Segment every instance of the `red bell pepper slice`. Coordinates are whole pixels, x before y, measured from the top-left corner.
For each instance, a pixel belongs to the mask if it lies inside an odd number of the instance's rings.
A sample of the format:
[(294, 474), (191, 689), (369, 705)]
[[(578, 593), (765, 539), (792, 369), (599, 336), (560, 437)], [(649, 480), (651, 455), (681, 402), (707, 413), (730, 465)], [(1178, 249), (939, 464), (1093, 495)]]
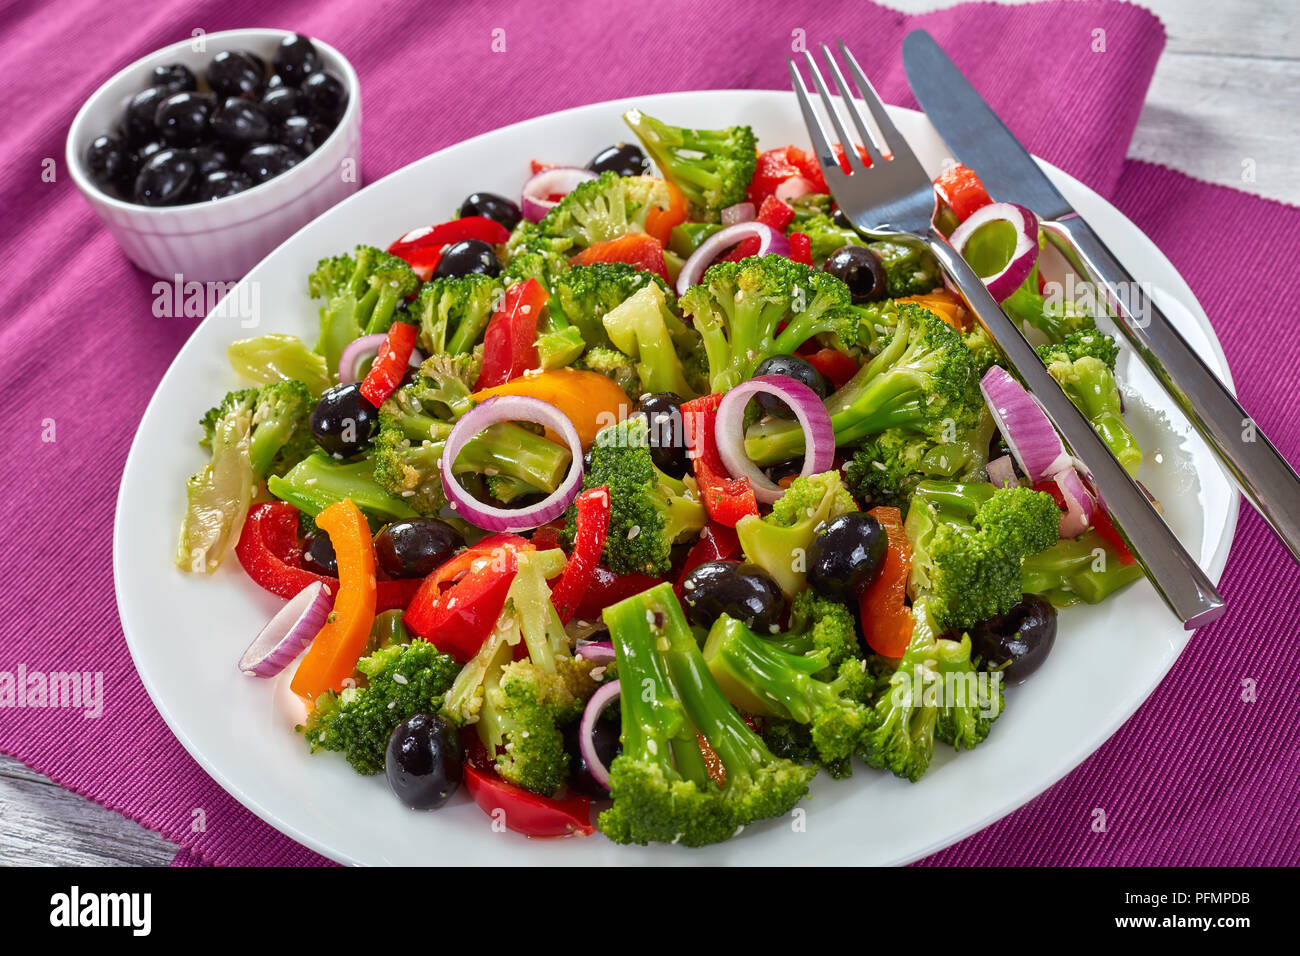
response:
[(746, 478), (732, 478), (723, 473), (716, 473), (700, 458), (694, 462), (695, 474), (700, 492), (701, 500), (711, 520), (733, 529), (741, 518), (759, 513), (757, 501), (750, 481)]
[(812, 266), (811, 241), (810, 235), (798, 232), (789, 235), (790, 255), (791, 260), (808, 266)]
[(794, 219), (795, 212), (792, 206), (773, 195), (765, 197), (756, 215), (756, 221), (768, 226), (778, 232), (784, 233)]
[(516, 551), (511, 547), (500, 547), (479, 567), (469, 567), (474, 557), (485, 558), (483, 553), (466, 558), (459, 554), (450, 561), (466, 565), (464, 576), (444, 592), (440, 586), (453, 575), (443, 567), (425, 579), (406, 611), (404, 622), (410, 630), (459, 662), (467, 662), (477, 653), (496, 625), (517, 572), (518, 562)]
[[(340, 583), (336, 577), (317, 574), (301, 567), (302, 553), (297, 536), (299, 514), (296, 508), (286, 502), (269, 502), (252, 505), (246, 519), (235, 551), (241, 565), (252, 580), (265, 590), (287, 599), (295, 596), (304, 588), (315, 582), (324, 583), (337, 595)], [(376, 585), (376, 611), (405, 609), (421, 585), (419, 579), (379, 580)]]
[[(1103, 507), (1099, 505), (1093, 509), (1092, 527), (1108, 546), (1113, 549), (1122, 565), (1131, 565), (1136, 563), (1136, 559)], [(1033, 490), (1049, 494), (1063, 513), (1068, 509), (1062, 492), (1055, 482), (1044, 480), (1032, 485)]]
[(492, 767), (485, 749), (475, 733), (472, 741), (466, 741), (467, 756), (464, 765), (464, 781), (469, 794), (484, 812), (510, 830), (529, 837), (543, 838), (591, 835), (595, 830), (590, 821), (591, 800), (586, 796), (573, 794), (558, 798), (542, 796), (502, 780)]
[(938, 196), (952, 211), (959, 222), (963, 221), (980, 208), (991, 203), (992, 199), (976, 174), (964, 165), (957, 163), (945, 170), (934, 182), (934, 189)]
[(715, 473), (728, 474), (718, 451), (714, 433), (717, 410), (723, 398), (723, 393), (713, 393), (681, 404), (684, 439), (686, 443), (688, 458), (695, 460), (703, 459)]
[(596, 263), (621, 262), (629, 264), (640, 270), (656, 273), (667, 282), (668, 276), (663, 251), (663, 244), (656, 238), (645, 233), (629, 233), (618, 238), (596, 243), (583, 250), (571, 259), (573, 265), (587, 265)]
[(757, 254), (761, 247), (761, 240), (753, 235), (743, 239), (715, 261), (722, 262), (738, 262), (744, 259)]
[[(761, 205), (766, 198), (772, 195), (781, 184), (794, 177), (802, 177), (812, 182), (817, 182), (805, 174), (808, 164), (801, 165), (796, 161), (802, 158), (803, 151), (798, 150), (794, 147), (782, 147), (762, 152), (758, 157), (754, 175), (748, 188), (748, 197), (756, 206)], [(819, 175), (821, 192), (826, 191), (824, 178)]]
[(398, 321), (393, 323), (379, 349), (376, 357), (360, 388), (361, 394), (377, 408), (392, 394), (401, 383), (417, 340), (418, 330), (413, 324)]
[(692, 547), (688, 553), (675, 586), (679, 599), (681, 597), (682, 585), (687, 575), (698, 566), (711, 561), (728, 560), (739, 554), (741, 549), (738, 537), (733, 528), (711, 520), (702, 531), (698, 540)]
[(609, 491), (605, 485), (583, 490), (576, 498), (576, 528), (573, 550), (559, 582), (552, 589), (551, 598), (560, 620), (566, 624), (573, 618), (582, 599), (591, 585), (596, 567), (603, 552), (609, 525), (611, 506)]
[(858, 363), (850, 356), (831, 348), (825, 348), (801, 356), (838, 389), (848, 382), (860, 369)]
[(484, 348), (482, 369), (475, 385), (475, 390), (500, 386), (521, 375), (527, 370), (537, 368), (540, 363), (535, 343), (537, 326), (548, 299), (547, 289), (536, 279), (529, 279), (512, 285), (506, 290), (502, 306), (490, 319), (484, 337)]
[(390, 245), (388, 252), (407, 261), (420, 278), (427, 281), (432, 275), (441, 257), (444, 246), (470, 239), (476, 239), (496, 245), (506, 242), (510, 232), (503, 226), (490, 218), (479, 216), (468, 216), (408, 232)]
[(904, 530), (900, 509), (880, 506), (869, 511), (887, 531), (888, 548), (880, 576), (859, 594), (860, 620), (866, 642), (876, 653), (892, 658), (900, 658), (909, 646), (914, 627), (913, 613), (906, 603), (906, 590), (912, 559), (910, 543)]
[(586, 592), (579, 601), (574, 616), (582, 620), (600, 620), (604, 608), (663, 583), (663, 579), (639, 573), (619, 575), (602, 565), (597, 565), (593, 570), (591, 582)]

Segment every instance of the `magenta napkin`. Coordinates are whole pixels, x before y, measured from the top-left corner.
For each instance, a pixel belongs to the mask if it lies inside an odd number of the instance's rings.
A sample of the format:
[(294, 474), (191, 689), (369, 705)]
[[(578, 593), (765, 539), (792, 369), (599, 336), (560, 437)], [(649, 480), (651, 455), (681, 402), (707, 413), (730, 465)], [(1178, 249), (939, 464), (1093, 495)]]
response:
[[(350, 57), (362, 80), (365, 105), (363, 173), (369, 181), (468, 136), (553, 110), (622, 96), (704, 88), (789, 88), (783, 60), (795, 44), (845, 37), (887, 100), (911, 106), (897, 51), (907, 29), (929, 29), (1029, 147), (1113, 199), (1171, 256), (1216, 322), (1245, 404), (1293, 461), (1300, 446), (1292, 383), (1300, 354), (1294, 334), (1296, 310), (1287, 261), (1297, 248), (1300, 211), (1124, 159), (1165, 36), (1159, 21), (1140, 7), (1102, 0), (1007, 7), (977, 3), (915, 17), (859, 1), (793, 0), (777, 7), (749, 0), (718, 7), (671, 0), (644, 7), (585, 4), (389, 2), (378, 19), (369, 5), (294, 1), (270, 19), (253, 0), (38, 4), (27, 0), (0, 9), (6, 135), (0, 205), (5, 211), (0, 347), (5, 395), (0, 483), (8, 505), (3, 509), (0, 672), (77, 670), (103, 674), (103, 714), (34, 708), (0, 708), (0, 749), (180, 844), (177, 865), (319, 864), (322, 858), (273, 831), (234, 801), (190, 759), (163, 724), (133, 670), (114, 607), (110, 530), (119, 476), (140, 412), (196, 320), (153, 317), (150, 278), (127, 264), (74, 188), (63, 165), (63, 141), (74, 111), (105, 78), (138, 56), (194, 33), (252, 26), (287, 27), (321, 37)], [(1222, 587), (1232, 611), (1198, 634), (1167, 679), (1133, 719), (1074, 773), (1019, 811), (927, 863), (1279, 863), (1297, 861), (1298, 746), (1295, 641), (1300, 629), (1300, 573), (1254, 515), (1245, 510)], [(1108, 815), (1104, 834), (1089, 827), (1098, 806)], [(1246, 679), (1255, 688), (1252, 702), (1241, 700)]]

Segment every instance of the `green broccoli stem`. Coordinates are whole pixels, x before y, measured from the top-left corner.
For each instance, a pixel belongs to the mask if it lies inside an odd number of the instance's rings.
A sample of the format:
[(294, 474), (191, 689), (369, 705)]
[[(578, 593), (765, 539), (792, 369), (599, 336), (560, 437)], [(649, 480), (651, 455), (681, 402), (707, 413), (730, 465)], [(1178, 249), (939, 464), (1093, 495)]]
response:
[(1091, 604), (1099, 603), (1119, 589), (1143, 576), (1140, 566), (1135, 563), (1125, 565), (1096, 531), (1092, 530), (1074, 539), (1063, 539), (1047, 549), (1026, 559), (1022, 567), (1022, 587), (1025, 593), (1046, 593), (1054, 596), (1054, 603), (1071, 603), (1063, 598), (1068, 594)]
[(490, 476), (497, 474), (520, 480), (539, 490), (549, 493), (557, 488), (569, 469), (572, 455), (568, 449), (515, 423), (501, 422), (491, 426), (466, 444), (453, 466), (453, 471), (471, 471)]
[(375, 293), (375, 299), (364, 331), (365, 335), (387, 333), (393, 324), (397, 305), (401, 302), (403, 297), (391, 284), (383, 283)]
[(711, 627), (703, 653), (713, 677), (726, 696), (735, 706), (756, 715), (793, 719), (802, 724), (810, 723), (816, 714), (836, 703), (838, 696), (833, 685), (811, 676), (826, 669), (829, 659), (825, 652), (805, 655), (789, 653), (774, 641), (757, 636), (740, 622), (724, 614)]
[(316, 453), (307, 457), (283, 476), (272, 476), (267, 481), (267, 487), (271, 494), (314, 516), (329, 506), (347, 498), (368, 513), (387, 519), (413, 518), (418, 514), (401, 499), (388, 493), (375, 481), (373, 461), (367, 457), (353, 462), (339, 462), (322, 453)]
[(996, 493), (996, 487), (989, 482), (947, 482), (935, 480), (925, 480), (918, 483), (914, 491), (914, 496), (932, 505), (942, 514), (967, 522), (973, 519), (979, 509)]
[(667, 610), (677, 602), (661, 600), (661, 586), (605, 608), (603, 618), (614, 643), (620, 686), (628, 691), (620, 694), (622, 752), (632, 759), (656, 766), (668, 780), (686, 779), (703, 788), (710, 780), (696, 737), (697, 729), (681, 705), (675, 685), (658, 646), (661, 634), (651, 624), (665, 614), (664, 630), (680, 626), (690, 640), (694, 640), (678, 607), (678, 617), (668, 621)]

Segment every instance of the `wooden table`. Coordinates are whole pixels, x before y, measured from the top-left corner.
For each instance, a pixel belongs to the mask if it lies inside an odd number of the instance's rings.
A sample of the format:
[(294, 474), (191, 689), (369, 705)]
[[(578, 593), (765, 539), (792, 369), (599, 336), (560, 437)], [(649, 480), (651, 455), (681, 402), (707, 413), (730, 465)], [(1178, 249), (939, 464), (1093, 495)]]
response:
[[(1295, 50), (1300, 39), (1300, 6), (1292, 0), (1144, 0), (1163, 19), (1169, 42), (1160, 61), (1128, 155), (1167, 165), (1199, 178), (1300, 204), (1300, 57)], [(12, 759), (0, 755), (0, 864), (165, 865), (176, 848), (158, 835), (61, 788)], [(954, 0), (892, 0), (893, 6), (913, 13), (954, 5)]]

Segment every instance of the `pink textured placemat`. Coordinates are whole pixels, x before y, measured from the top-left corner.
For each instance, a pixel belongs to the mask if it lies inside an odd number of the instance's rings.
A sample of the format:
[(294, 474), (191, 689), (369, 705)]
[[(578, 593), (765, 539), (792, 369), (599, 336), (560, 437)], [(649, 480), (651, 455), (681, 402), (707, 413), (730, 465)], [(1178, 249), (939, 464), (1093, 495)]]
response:
[[(852, 44), (887, 100), (913, 106), (897, 55), (902, 35), (917, 25), (929, 28), (1029, 147), (1112, 198), (1168, 252), (1213, 316), (1248, 408), (1294, 460), (1300, 440), (1287, 381), (1300, 358), (1295, 341), (1272, 330), (1294, 325), (1295, 309), (1283, 263), (1295, 251), (1300, 212), (1123, 159), (1165, 36), (1157, 19), (1138, 7), (1116, 2), (1053, 2), (1013, 8), (978, 3), (912, 18), (868, 3), (800, 0), (775, 7), (748, 0), (717, 8), (672, 0), (646, 8), (568, 5), (559, 13), (522, 0), (494, 4), (391, 2), (377, 18), (372, 5), (291, 1), (270, 19), (253, 0), (126, 0), (110, 5), (75, 0), (65, 4), (9, 3), (0, 13), (7, 134), (0, 194), (6, 227), (0, 240), (6, 281), (0, 292), (0, 356), (6, 384), (0, 481), (9, 505), (3, 510), (0, 673), (86, 671), (102, 674), (105, 706), (96, 719), (72, 709), (0, 708), (0, 749), (183, 845), (176, 864), (306, 864), (322, 860), (251, 816), (199, 769), (165, 728), (134, 673), (115, 612), (111, 575), (111, 526), (118, 479), (136, 423), (159, 378), (197, 320), (154, 318), (150, 278), (129, 266), (74, 189), (63, 167), (63, 139), (74, 111), (103, 79), (139, 55), (202, 30), (285, 25), (325, 39), (348, 55), (362, 79), (365, 103), (363, 172), (370, 181), (445, 145), (526, 117), (619, 96), (698, 88), (788, 88), (783, 59), (795, 44), (842, 36)], [(1078, 770), (1034, 802), (930, 862), (1295, 862), (1297, 787), (1295, 639), (1300, 628), (1300, 575), (1252, 514), (1244, 514), (1223, 587), (1233, 609), (1221, 622), (1198, 633), (1168, 679), (1133, 720)], [(1095, 807), (1107, 812), (1106, 833), (1089, 827)], [(1256, 688), (1252, 704), (1240, 700), (1246, 679)]]

